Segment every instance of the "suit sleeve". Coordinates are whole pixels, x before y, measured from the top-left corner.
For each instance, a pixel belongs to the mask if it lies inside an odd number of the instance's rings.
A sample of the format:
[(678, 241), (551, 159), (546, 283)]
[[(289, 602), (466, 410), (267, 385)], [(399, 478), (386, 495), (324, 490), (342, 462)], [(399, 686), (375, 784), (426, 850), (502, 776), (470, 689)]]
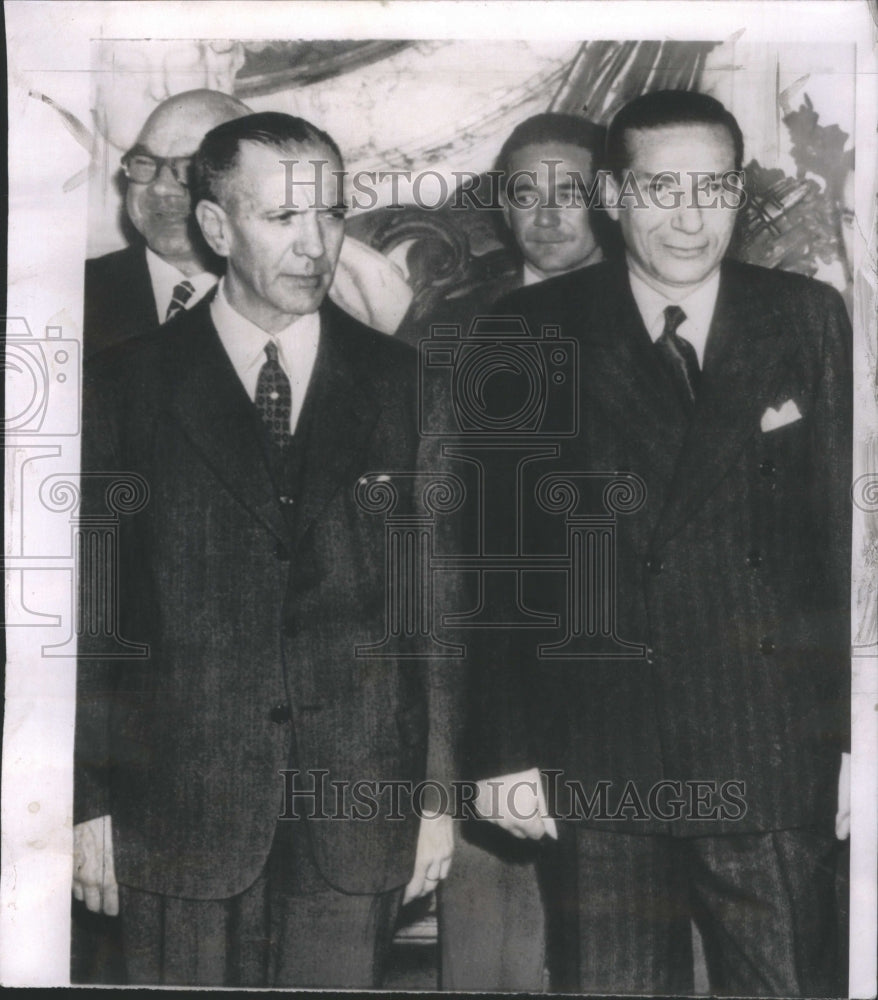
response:
[[(465, 662), (457, 655), (439, 655), (442, 649), (434, 647), (427, 664), (429, 727), (427, 777), (449, 788), (452, 781), (460, 776), (460, 749), (464, 712)], [(424, 395), (418, 399), (422, 429), (429, 431), (420, 435), (417, 466), (423, 482), (456, 483), (456, 470), (443, 451), (443, 439), (429, 432), (445, 425), (447, 400), (443, 399), (441, 390), (431, 383), (423, 387)], [(431, 584), (433, 635), (446, 644), (444, 652), (453, 653), (451, 647), (459, 638), (441, 625), (447, 611), (459, 608), (461, 578), (458, 573), (436, 572), (431, 574)], [(460, 550), (458, 511), (446, 514), (438, 513), (434, 520), (433, 553), (445, 556)]]
[(821, 554), (820, 574), (825, 583), (825, 598), (820, 616), (827, 641), (821, 644), (826, 656), (827, 706), (824, 731), (827, 742), (841, 751), (850, 751), (851, 641), (851, 599), (853, 400), (852, 333), (843, 301), (835, 291), (828, 289), (821, 349), (820, 374), (815, 402), (812, 445), (813, 473), (811, 477), (812, 499), (816, 514), (814, 523), (820, 533), (818, 550)]
[(74, 755), (74, 822), (79, 823), (110, 813), (108, 782), (110, 764), (109, 725), (115, 678), (107, 636), (114, 630), (111, 616), (114, 612), (103, 599), (106, 594), (95, 565), (85, 552), (89, 520), (98, 517), (106, 518), (106, 489), (117, 466), (113, 410), (101, 385), (102, 380), (92, 375), (87, 364), (83, 390), (83, 425), (79, 512), (81, 545), (78, 569), (78, 620), (82, 623), (78, 640), (76, 715)]
[[(432, 666), (434, 685), (449, 725), (444, 738), (431, 746), (432, 761), (443, 775), (465, 781), (475, 781), (521, 770), (540, 764), (535, 728), (543, 716), (535, 707), (536, 690), (534, 669), (513, 629), (498, 627), (443, 628), (443, 615), (473, 611), (491, 595), (480, 591), (477, 572), (450, 566), (434, 575), (434, 607), (438, 633), (443, 640), (463, 647), (463, 657), (436, 658)], [(466, 441), (458, 435), (450, 379), (425, 386), (424, 415), (433, 433), (421, 437), (419, 467), (424, 472), (453, 477), (462, 485), (462, 503), (455, 511), (436, 519), (435, 550), (443, 556), (472, 555), (479, 551), (480, 517), (492, 514), (481, 510), (480, 483), (476, 466), (449, 453)], [(509, 609), (481, 607), (490, 620), (511, 620)], [(521, 310), (497, 305), (490, 310), (493, 315), (516, 314)]]

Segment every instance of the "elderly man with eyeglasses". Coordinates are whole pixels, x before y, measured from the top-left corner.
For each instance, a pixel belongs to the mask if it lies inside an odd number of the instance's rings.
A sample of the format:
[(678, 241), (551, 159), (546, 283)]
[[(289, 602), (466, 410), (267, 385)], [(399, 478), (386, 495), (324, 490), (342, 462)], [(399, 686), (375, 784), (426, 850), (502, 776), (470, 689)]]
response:
[[(190, 163), (201, 140), (213, 127), (252, 112), (238, 99), (216, 91), (198, 89), (175, 95), (158, 105), (147, 119), (133, 147), (121, 159), (126, 182), (125, 208), (135, 231), (131, 246), (86, 262), (85, 279), (84, 353), (86, 357), (115, 343), (152, 332), (181, 310), (193, 308), (215, 285), (224, 265), (206, 246), (193, 216), (188, 186)], [(401, 272), (378, 251), (348, 236), (345, 241), (330, 293), (336, 304), (359, 320), (386, 333), (394, 333), (409, 306), (413, 293)]]
[(181, 310), (191, 308), (215, 286), (221, 264), (204, 243), (192, 216), (189, 187), (189, 169), (193, 155), (204, 135), (217, 125), (250, 113), (246, 105), (225, 93), (202, 89), (179, 94), (158, 105), (143, 125), (135, 146), (124, 155), (122, 164), (127, 182), (125, 205), (128, 218), (141, 238), (124, 249), (85, 262), (85, 291), (84, 348), (86, 356), (114, 343), (149, 332)]

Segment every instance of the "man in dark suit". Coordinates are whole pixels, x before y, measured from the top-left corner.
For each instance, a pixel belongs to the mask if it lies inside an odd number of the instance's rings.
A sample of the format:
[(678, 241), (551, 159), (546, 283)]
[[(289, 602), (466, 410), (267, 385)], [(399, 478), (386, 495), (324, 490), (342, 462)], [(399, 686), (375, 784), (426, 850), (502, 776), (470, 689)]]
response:
[(208, 133), (196, 156), (197, 218), (206, 240), (228, 267), (216, 293), (157, 332), (121, 344), (90, 363), (85, 377), (82, 525), (106, 513), (115, 481), (132, 489), (119, 533), (116, 600), (106, 600), (84, 554), (81, 615), (92, 626), (81, 639), (76, 745), (74, 894), (94, 910), (121, 913), (128, 980), (139, 983), (363, 987), (375, 986), (400, 900), (429, 892), (449, 867), (450, 818), (417, 819), (411, 799), (412, 782), (446, 777), (449, 724), (444, 674), (430, 675), (422, 661), (356, 653), (383, 635), (385, 607), (385, 529), (369, 505), (370, 472), (405, 506), (413, 500), (396, 471), (414, 469), (418, 437), (413, 352), (325, 302), (343, 240), (342, 159), (334, 140), (309, 123), (283, 114), (263, 113), (229, 121)]
[[(581, 116), (545, 111), (517, 124), (501, 147), (494, 168), (501, 177), (500, 201), (504, 222), (519, 259), (515, 272), (461, 299), (448, 300), (429, 323), (458, 323), (465, 335), (476, 318), (494, 313), (494, 302), (504, 294), (595, 263), (603, 258), (585, 193), (593, 181), (597, 163), (603, 151), (604, 130)], [(541, 991), (546, 963), (545, 924), (536, 868), (537, 845), (517, 842), (485, 822), (471, 819), (458, 824), (454, 864), (438, 895), (442, 988), (468, 990)], [(459, 772), (465, 778), (477, 777), (478, 745), (485, 735), (481, 704), (492, 699), (493, 683), (474, 671), (469, 691)], [(470, 658), (479, 659), (478, 638), (470, 637)]]
[(85, 274), (84, 353), (86, 357), (119, 341), (150, 332), (183, 309), (193, 308), (216, 284), (220, 264), (204, 242), (193, 216), (189, 190), (191, 161), (202, 137), (215, 126), (251, 112), (241, 101), (223, 93), (203, 89), (177, 94), (158, 105), (144, 124), (134, 147), (121, 160), (125, 176), (125, 210), (137, 238), (129, 247), (86, 261)]
[[(612, 550), (584, 549), (560, 593), (550, 574), (534, 572), (520, 599), (532, 611), (557, 612), (573, 601), (561, 633), (497, 646), (495, 672), (506, 670), (491, 729), (508, 772), (483, 792), (482, 811), (515, 836), (542, 839), (558, 825), (560, 844), (543, 847), (546, 856), (561, 851), (569, 889), (558, 902), (570, 919), (578, 990), (603, 994), (692, 992), (691, 918), (702, 932), (712, 993), (743, 995), (835, 995), (833, 940), (834, 821), (843, 829), (846, 790), (838, 780), (849, 733), (850, 502), (852, 421), (850, 328), (838, 293), (814, 280), (724, 260), (739, 201), (743, 142), (737, 122), (717, 100), (691, 92), (656, 92), (636, 99), (618, 113), (608, 132), (608, 210), (624, 237), (625, 260), (610, 261), (523, 290), (502, 303), (505, 312), (525, 317), (533, 332), (552, 324), (580, 344), (578, 434), (562, 442), (557, 465), (534, 463), (522, 479), (522, 533), (535, 553), (563, 554), (590, 530), (583, 515), (615, 519)], [(534, 765), (556, 771), (541, 785)], [(603, 490), (612, 479), (622, 480), (621, 494)]]

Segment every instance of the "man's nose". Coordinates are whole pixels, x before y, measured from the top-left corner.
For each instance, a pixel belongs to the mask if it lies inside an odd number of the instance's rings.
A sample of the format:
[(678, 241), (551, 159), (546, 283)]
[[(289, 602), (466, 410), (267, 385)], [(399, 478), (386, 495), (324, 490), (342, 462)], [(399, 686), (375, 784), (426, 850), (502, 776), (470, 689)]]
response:
[(309, 210), (298, 215), (295, 220), (292, 247), (294, 254), (316, 259), (322, 256), (326, 250), (317, 211)]
[(559, 213), (562, 209), (557, 205), (551, 207), (541, 202), (537, 207), (534, 219), (536, 225), (542, 228), (552, 228), (557, 227), (560, 223)]
[(158, 170), (156, 176), (152, 182), (152, 188), (157, 194), (166, 196), (177, 195), (188, 195), (188, 189), (178, 181), (171, 168), (168, 163), (163, 163)]
[(698, 205), (686, 205), (684, 204), (675, 211), (672, 221), (672, 226), (683, 233), (692, 234), (698, 233), (703, 227), (704, 222), (702, 210)]

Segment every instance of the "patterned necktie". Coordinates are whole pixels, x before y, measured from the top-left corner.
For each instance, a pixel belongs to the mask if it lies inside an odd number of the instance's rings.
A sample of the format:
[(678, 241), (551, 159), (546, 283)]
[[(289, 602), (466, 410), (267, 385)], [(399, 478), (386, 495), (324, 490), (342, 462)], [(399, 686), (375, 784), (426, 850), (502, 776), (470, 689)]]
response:
[(290, 424), (292, 408), (292, 393), (289, 379), (279, 364), (277, 343), (270, 340), (265, 347), (266, 360), (259, 373), (256, 389), (255, 402), (269, 433), (272, 443), (279, 447), (284, 447), (291, 442)]
[(195, 292), (194, 286), (187, 280), (184, 280), (175, 285), (170, 303), (167, 310), (164, 322), (167, 322), (176, 315), (184, 310), (188, 301)]
[(696, 352), (691, 343), (676, 333), (677, 328), (687, 319), (685, 312), (678, 305), (669, 305), (664, 310), (665, 325), (662, 334), (656, 343), (658, 349), (682, 395), (688, 406), (694, 402), (701, 373)]

